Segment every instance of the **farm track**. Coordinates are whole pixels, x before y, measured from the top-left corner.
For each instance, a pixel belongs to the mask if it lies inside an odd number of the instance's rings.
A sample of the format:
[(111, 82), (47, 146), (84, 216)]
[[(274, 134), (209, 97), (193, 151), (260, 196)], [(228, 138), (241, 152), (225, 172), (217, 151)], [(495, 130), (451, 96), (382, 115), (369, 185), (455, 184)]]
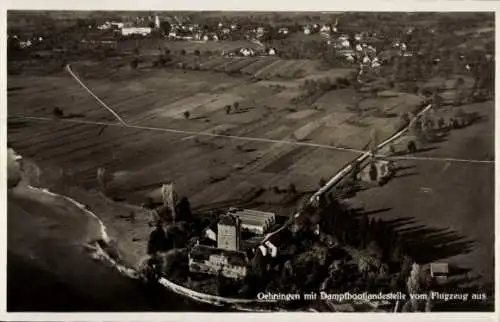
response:
[[(245, 141), (250, 141), (268, 143), (280, 143), (301, 146), (307, 146), (354, 153), (366, 153), (367, 151), (359, 149), (341, 147), (324, 144), (321, 144), (309, 142), (302, 142), (270, 139), (254, 137), (218, 134), (202, 132), (181, 130), (175, 129), (136, 125), (124, 125), (110, 122), (69, 119), (56, 119), (44, 117), (38, 117), (18, 115), (12, 115), (8, 118), (18, 118), (26, 120), (48, 122), (68, 122), (84, 124), (104, 125), (112, 127), (119, 127), (132, 128), (150, 131), (155, 131), (167, 133), (175, 133), (196, 136), (204, 136), (218, 138), (224, 138)], [(456, 162), (481, 163), (496, 163), (492, 160), (459, 159), (451, 158), (443, 158), (437, 157), (433, 158), (429, 157), (403, 156), (392, 156), (388, 157), (384, 155), (379, 157), (384, 157), (389, 159), (402, 160), (411, 160)]]
[(273, 59), (263, 58), (259, 58), (251, 64), (242, 69), (242, 73), (252, 75), (254, 75), (260, 70), (275, 62), (275, 60)]
[(280, 76), (286, 76), (291, 70), (295, 70), (298, 69), (297, 64), (299, 64), (295, 61), (284, 61), (286, 62), (282, 63), (282, 66), (279, 66), (272, 74)]
[(230, 66), (230, 70), (228, 71), (240, 71), (247, 66), (248, 66), (254, 62), (250, 59), (244, 58), (241, 60), (237, 61), (231, 65)]
[(72, 70), (69, 64), (67, 66), (66, 64), (66, 69), (75, 80), (92, 96), (105, 108), (121, 123), (126, 126), (126, 122), (111, 108), (92, 92), (78, 77)]
[(258, 78), (262, 76), (263, 75), (265, 76), (268, 71), (273, 69), (274, 68), (275, 68), (281, 64), (281, 62), (280, 60), (276, 60), (271, 63), (267, 65), (263, 68), (259, 69), (258, 71), (254, 73), (254, 77)]

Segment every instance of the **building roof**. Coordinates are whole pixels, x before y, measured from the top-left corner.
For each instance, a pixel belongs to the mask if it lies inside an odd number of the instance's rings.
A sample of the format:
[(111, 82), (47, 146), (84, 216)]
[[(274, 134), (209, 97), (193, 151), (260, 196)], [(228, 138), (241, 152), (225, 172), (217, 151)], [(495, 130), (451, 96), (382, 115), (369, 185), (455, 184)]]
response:
[(218, 223), (219, 224), (223, 225), (236, 226), (237, 222), (237, 217), (236, 217), (231, 214), (227, 214), (220, 219)]
[(217, 221), (213, 221), (204, 229), (207, 230), (211, 230), (215, 233), (217, 234), (218, 230), (218, 223)]
[(194, 261), (201, 261), (208, 260), (211, 255), (225, 256), (228, 260), (228, 263), (235, 266), (245, 266), (249, 265), (249, 261), (247, 256), (245, 252), (228, 250), (211, 247), (203, 245), (196, 245), (191, 249), (190, 256)]
[(277, 247), (284, 244), (288, 241), (291, 236), (291, 233), (289, 229), (283, 229), (273, 234), (267, 238), (266, 242), (270, 242), (273, 245)]
[(242, 250), (245, 251), (249, 249), (252, 249), (256, 247), (263, 241), (264, 237), (262, 236), (255, 236), (242, 241)]
[(449, 270), (448, 263), (431, 263), (431, 270), (433, 273), (434, 274), (438, 273), (439, 274), (448, 274)]
[(275, 216), (274, 213), (255, 210), (247, 209), (238, 209), (236, 210), (231, 210), (228, 212), (234, 216), (238, 217), (243, 225), (265, 225), (269, 220), (274, 220)]

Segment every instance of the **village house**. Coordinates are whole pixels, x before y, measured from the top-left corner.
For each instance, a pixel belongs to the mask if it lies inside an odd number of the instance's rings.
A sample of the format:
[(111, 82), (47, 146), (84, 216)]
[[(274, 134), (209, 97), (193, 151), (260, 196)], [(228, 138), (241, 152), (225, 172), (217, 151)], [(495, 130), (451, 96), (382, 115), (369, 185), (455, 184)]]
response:
[(364, 182), (382, 184), (386, 182), (394, 173), (394, 166), (392, 161), (379, 158), (375, 158), (370, 162), (362, 169), (358, 175), (359, 179)]
[(349, 62), (351, 63), (355, 62), (355, 57), (353, 55), (349, 54), (346, 56), (345, 55), (345, 59)]
[(446, 282), (447, 278), (448, 278), (449, 270), (448, 263), (431, 263), (430, 265), (430, 269), (431, 277), (435, 279), (437, 283), (441, 284), (445, 282)]
[(354, 50), (350, 49), (341, 49), (336, 52), (336, 56), (348, 59), (351, 59), (347, 57), (352, 57), (352, 58), (356, 57), (356, 52)]
[(330, 36), (330, 35), (332, 31), (332, 27), (330, 25), (326, 25), (326, 24), (322, 26), (320, 30), (320, 33), (326, 36)]
[(19, 41), (19, 44), (20, 48), (27, 48), (32, 46), (32, 41), (28, 39), (27, 41)]
[(381, 64), (378, 58), (376, 57), (372, 60), (371, 65), (371, 67), (377, 69), (375, 68), (380, 68), (381, 66)]
[(147, 36), (151, 34), (152, 30), (152, 28), (148, 27), (125, 27), (121, 29), (121, 32), (122, 36), (139, 35), (143, 36)]
[(272, 234), (264, 239), (257, 248), (256, 250), (261, 253), (264, 257), (268, 257), (275, 258), (287, 247), (291, 234), (291, 232), (287, 229), (283, 229)]
[(215, 222), (211, 224), (206, 228), (204, 229), (203, 233), (203, 237), (208, 238), (208, 239), (213, 241), (217, 241), (217, 222)]
[(104, 24), (97, 26), (97, 29), (101, 30), (116, 29), (121, 29), (126, 25), (122, 22), (120, 22), (106, 21)]
[(281, 27), (280, 29), (279, 27), (278, 33), (280, 34), (287, 35), (289, 33), (289, 29), (286, 27)]
[(240, 54), (245, 57), (253, 56), (254, 54), (254, 53), (253, 49), (245, 48), (241, 48), (240, 50)]
[(263, 37), (266, 31), (267, 30), (263, 27), (258, 27), (256, 30), (256, 37), (259, 38)]

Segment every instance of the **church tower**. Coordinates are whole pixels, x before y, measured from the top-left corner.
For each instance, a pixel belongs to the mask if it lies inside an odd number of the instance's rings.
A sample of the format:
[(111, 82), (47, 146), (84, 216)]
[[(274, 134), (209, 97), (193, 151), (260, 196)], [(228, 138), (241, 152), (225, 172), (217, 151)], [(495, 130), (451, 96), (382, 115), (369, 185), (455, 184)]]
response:
[(235, 251), (239, 251), (241, 247), (241, 224), (240, 219), (232, 215), (229, 214), (221, 218), (222, 219), (218, 222), (217, 241), (217, 248)]
[(156, 29), (160, 29), (161, 25), (159, 16), (157, 15), (155, 15), (155, 27)]

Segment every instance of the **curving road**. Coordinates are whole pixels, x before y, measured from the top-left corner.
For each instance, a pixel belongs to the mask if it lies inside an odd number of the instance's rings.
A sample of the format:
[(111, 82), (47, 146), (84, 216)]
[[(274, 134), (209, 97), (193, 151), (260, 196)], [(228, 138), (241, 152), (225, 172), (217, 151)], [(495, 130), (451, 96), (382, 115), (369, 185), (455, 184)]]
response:
[[(351, 172), (353, 163), (358, 162), (360, 163), (364, 161), (368, 158), (373, 155), (372, 151), (367, 151), (352, 161), (347, 165), (336, 173), (329, 181), (312, 195), (308, 201), (311, 205), (318, 201), (320, 196), (331, 189), (342, 180), (345, 176)], [(432, 107), (431, 103), (413, 117), (407, 126), (383, 142), (377, 145), (377, 151), (381, 149), (392, 142), (393, 142), (402, 136), (418, 118), (428, 111)], [(281, 231), (286, 228), (287, 224), (285, 224), (277, 230), (269, 234), (263, 239), (262, 244), (263, 244), (273, 236)], [(298, 212), (294, 214), (294, 218), (300, 217), (304, 213)]]

